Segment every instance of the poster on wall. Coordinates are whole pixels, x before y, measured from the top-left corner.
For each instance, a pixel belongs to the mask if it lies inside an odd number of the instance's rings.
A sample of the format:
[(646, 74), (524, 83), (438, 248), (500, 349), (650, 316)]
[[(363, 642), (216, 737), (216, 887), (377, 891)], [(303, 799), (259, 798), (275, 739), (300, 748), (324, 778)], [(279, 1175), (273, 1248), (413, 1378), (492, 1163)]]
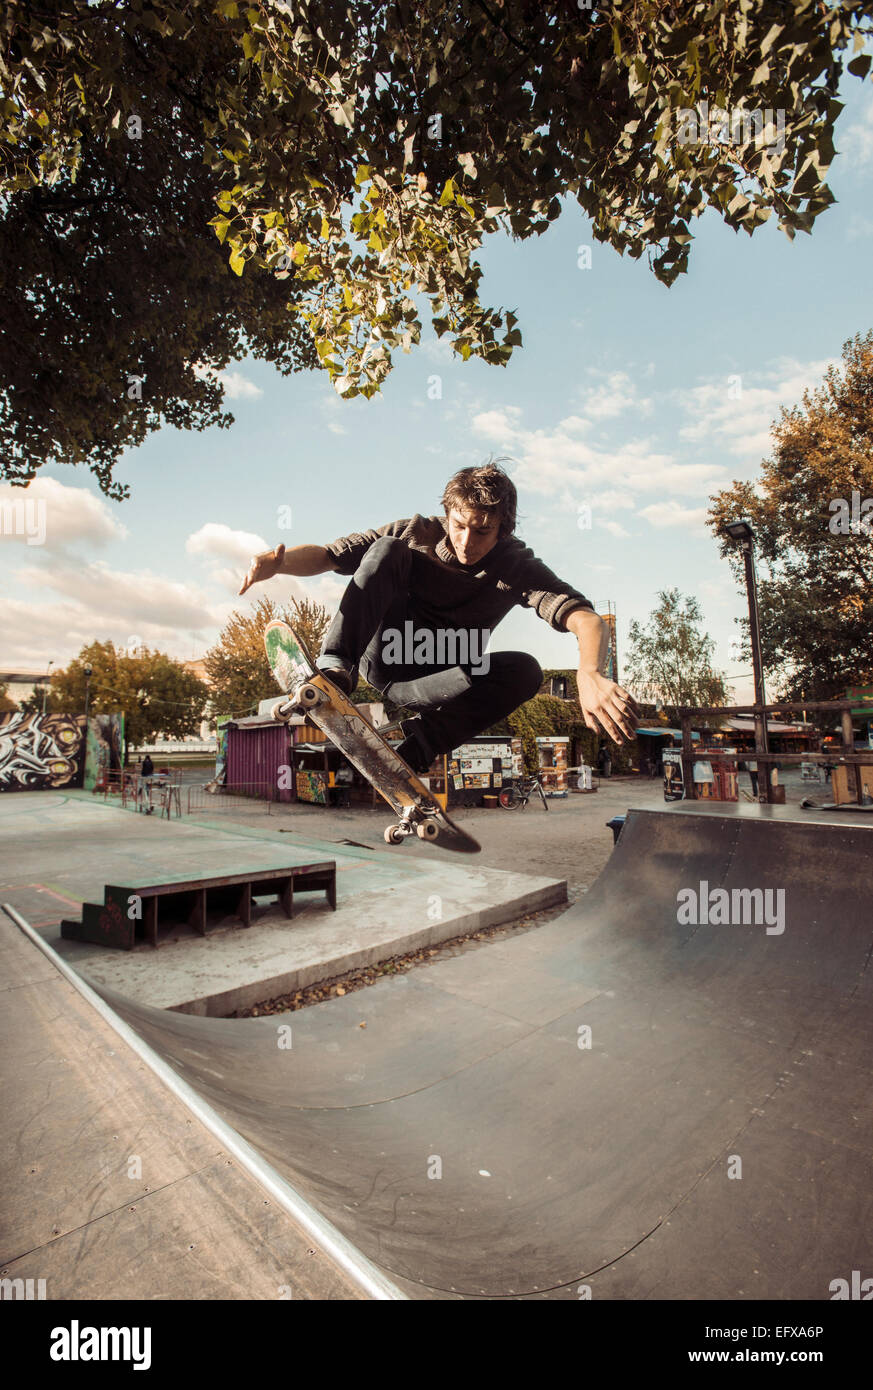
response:
[(298, 799), (303, 802), (325, 805), (327, 804), (327, 780), (328, 774), (323, 771), (298, 769), (296, 775), (296, 788)]
[(84, 756), (84, 715), (24, 713), (12, 711), (0, 715), (0, 791), (42, 790), (81, 785)]
[(226, 784), (227, 770), (227, 749), (228, 727), (232, 720), (233, 715), (221, 715), (216, 718), (216, 760), (213, 778), (205, 786), (206, 791), (212, 793), (216, 792)]
[(680, 750), (665, 750), (662, 755), (664, 783), (664, 801), (682, 800), (684, 796), (684, 784)]

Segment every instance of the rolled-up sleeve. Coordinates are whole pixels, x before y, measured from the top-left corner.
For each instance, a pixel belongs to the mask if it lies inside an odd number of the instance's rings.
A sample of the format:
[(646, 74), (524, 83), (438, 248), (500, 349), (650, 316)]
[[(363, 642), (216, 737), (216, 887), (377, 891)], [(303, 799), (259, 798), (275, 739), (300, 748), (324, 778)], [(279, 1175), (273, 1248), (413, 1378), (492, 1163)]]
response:
[(522, 604), (531, 608), (545, 621), (556, 630), (566, 631), (566, 618), (576, 609), (594, 610), (593, 605), (587, 597), (566, 581), (560, 578), (530, 552), (521, 566)]
[(350, 576), (356, 571), (368, 549), (376, 540), (386, 536), (399, 537), (409, 524), (409, 519), (389, 523), (377, 529), (373, 529), (339, 538), (324, 547), (334, 564), (337, 573)]

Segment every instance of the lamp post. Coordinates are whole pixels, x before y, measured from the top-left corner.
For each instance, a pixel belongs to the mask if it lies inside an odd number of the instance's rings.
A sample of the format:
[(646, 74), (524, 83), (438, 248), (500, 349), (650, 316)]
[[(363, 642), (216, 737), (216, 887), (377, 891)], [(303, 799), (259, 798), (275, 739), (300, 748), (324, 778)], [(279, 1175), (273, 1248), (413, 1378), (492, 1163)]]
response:
[[(766, 702), (759, 625), (756, 575), (754, 561), (754, 532), (748, 519), (737, 519), (726, 524), (724, 529), (730, 538), (740, 546), (743, 555), (749, 611), (750, 632), (755, 688), (755, 705), (763, 707)], [(769, 747), (766, 712), (762, 709), (760, 713), (755, 713), (755, 743), (757, 752), (768, 753)], [(766, 763), (764, 767), (765, 781), (765, 800), (770, 803), (771, 797), (770, 764)]]
[(86, 678), (85, 711), (86, 737), (87, 735), (87, 724), (89, 711), (90, 695), (90, 682), (93, 668), (90, 664), (86, 664), (84, 668), (84, 673)]
[(50, 669), (53, 664), (53, 660), (49, 660), (47, 668), (43, 691), (42, 706), (42, 715), (45, 716), (46, 710), (46, 700)]

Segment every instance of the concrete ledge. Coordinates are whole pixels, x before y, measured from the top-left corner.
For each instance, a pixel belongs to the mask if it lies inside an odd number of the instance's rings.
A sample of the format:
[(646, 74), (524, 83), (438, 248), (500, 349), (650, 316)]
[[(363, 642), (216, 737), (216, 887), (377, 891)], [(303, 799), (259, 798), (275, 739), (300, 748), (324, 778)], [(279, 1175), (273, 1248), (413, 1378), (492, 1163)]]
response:
[[(416, 842), (399, 850), (239, 825), (159, 821), (98, 803), (34, 792), (33, 813), (23, 820), (0, 803), (0, 819), (6, 862), (16, 867), (3, 896), (84, 980), (153, 1007), (220, 1017), (270, 996), (303, 988), (326, 979), (567, 901), (567, 881), (484, 867), (472, 856), (451, 854)], [(106, 883), (183, 881), (226, 872), (253, 874), (321, 860), (336, 862), (337, 910), (332, 912), (321, 893), (296, 892), (291, 921), (273, 905), (259, 904), (247, 929), (231, 918), (210, 926), (204, 938), (184, 924), (162, 936), (158, 948), (139, 942), (128, 952), (60, 938), (59, 921), (74, 914), (81, 901), (101, 901)], [(327, 820), (312, 823), (312, 829), (338, 827)]]
[(441, 864), (439, 874), (423, 871), (418, 882), (355, 894), (350, 901), (340, 898), (335, 914), (314, 903), (306, 908), (299, 922), (271, 912), (249, 929), (213, 929), (206, 938), (188, 938), (154, 951), (92, 956), (77, 966), (91, 985), (106, 986), (142, 1003), (187, 1013), (221, 1017), (271, 996), (294, 991), (333, 977), (525, 915), (567, 901), (567, 882), (493, 870), (451, 870), (455, 883), (444, 882), (451, 872)]

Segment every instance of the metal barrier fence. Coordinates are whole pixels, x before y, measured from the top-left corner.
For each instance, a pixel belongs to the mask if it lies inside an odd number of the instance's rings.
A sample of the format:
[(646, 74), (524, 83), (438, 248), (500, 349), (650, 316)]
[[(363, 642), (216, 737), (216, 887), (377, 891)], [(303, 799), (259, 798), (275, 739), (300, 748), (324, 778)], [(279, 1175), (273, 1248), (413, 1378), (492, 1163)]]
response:
[(274, 780), (241, 784), (231, 788), (210, 784), (189, 785), (186, 789), (186, 810), (188, 814), (203, 813), (211, 815), (239, 811), (241, 802), (256, 801), (264, 804), (268, 814), (272, 814), (273, 803), (290, 804), (288, 793), (280, 791)]

